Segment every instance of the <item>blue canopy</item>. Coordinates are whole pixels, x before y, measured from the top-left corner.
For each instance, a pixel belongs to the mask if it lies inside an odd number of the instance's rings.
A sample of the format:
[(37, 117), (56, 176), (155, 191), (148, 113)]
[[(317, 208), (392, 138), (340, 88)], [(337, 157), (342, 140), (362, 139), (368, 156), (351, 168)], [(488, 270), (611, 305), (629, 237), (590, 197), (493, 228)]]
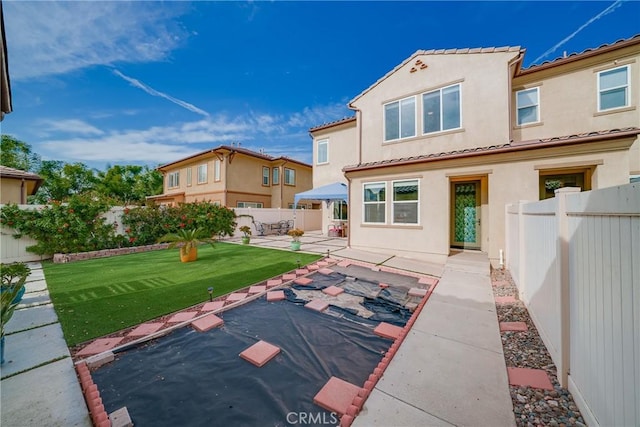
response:
[(295, 194), (294, 199), (294, 206), (297, 207), (298, 202), (301, 200), (323, 200), (328, 202), (336, 200), (342, 200), (347, 202), (348, 198), (348, 192), (347, 185), (343, 183), (338, 182), (311, 189), (307, 191)]

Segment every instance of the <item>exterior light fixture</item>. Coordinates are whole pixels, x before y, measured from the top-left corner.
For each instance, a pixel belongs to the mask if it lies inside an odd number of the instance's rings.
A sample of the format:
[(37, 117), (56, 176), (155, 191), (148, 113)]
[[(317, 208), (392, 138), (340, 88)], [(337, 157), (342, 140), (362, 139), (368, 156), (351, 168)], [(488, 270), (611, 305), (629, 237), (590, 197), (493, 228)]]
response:
[(209, 299), (211, 303), (212, 301), (212, 297), (214, 289), (213, 287), (209, 287), (207, 290), (209, 295)]

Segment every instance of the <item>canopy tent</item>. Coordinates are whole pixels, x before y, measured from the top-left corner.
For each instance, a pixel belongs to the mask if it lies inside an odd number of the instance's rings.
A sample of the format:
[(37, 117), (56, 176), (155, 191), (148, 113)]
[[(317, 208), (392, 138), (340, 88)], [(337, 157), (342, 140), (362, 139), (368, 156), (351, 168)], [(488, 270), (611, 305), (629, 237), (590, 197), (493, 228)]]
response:
[(311, 189), (307, 191), (295, 194), (294, 199), (294, 207), (297, 207), (298, 202), (301, 200), (322, 200), (327, 202), (328, 205), (330, 201), (339, 200), (348, 201), (348, 192), (347, 185), (343, 183), (338, 182)]

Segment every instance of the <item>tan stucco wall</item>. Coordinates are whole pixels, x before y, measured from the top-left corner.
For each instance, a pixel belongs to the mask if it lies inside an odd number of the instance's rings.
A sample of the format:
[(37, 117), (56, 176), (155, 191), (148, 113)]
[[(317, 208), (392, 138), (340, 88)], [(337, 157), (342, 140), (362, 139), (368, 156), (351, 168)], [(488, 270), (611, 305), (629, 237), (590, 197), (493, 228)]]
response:
[[(0, 203), (5, 204), (11, 203), (18, 204), (22, 203), (21, 192), (21, 180), (2, 178), (0, 181)], [(26, 187), (24, 193), (24, 199), (26, 202)]]
[[(510, 78), (509, 71), (509, 61), (517, 56), (519, 52), (502, 52), (498, 53), (423, 55), (418, 55), (385, 79), (363, 96), (353, 102), (353, 106), (362, 111), (362, 138), (363, 142), (362, 161), (367, 162), (407, 157), (423, 154), (446, 152), (468, 148), (507, 143), (509, 139)], [(422, 135), (422, 93), (455, 83), (460, 83), (462, 112), (461, 129)], [(404, 98), (412, 94), (416, 94), (416, 137), (384, 143), (383, 105), (388, 102)], [(428, 66), (411, 74), (410, 70), (418, 59)]]
[[(359, 161), (357, 131), (356, 121), (330, 128), (318, 131), (313, 133), (313, 187), (319, 187), (337, 182), (348, 183), (342, 170), (345, 165), (356, 165)], [(333, 221), (333, 216), (332, 205), (327, 206), (327, 202), (322, 202), (322, 230), (325, 235)], [(318, 164), (317, 158), (318, 148), (318, 140), (328, 140), (328, 163)]]
[[(450, 189), (451, 181), (465, 177), (475, 179), (485, 176), (486, 183), (483, 187), (481, 214), (481, 250), (488, 253), (494, 263), (499, 259), (499, 250), (504, 248), (504, 210), (506, 204), (520, 200), (536, 201), (539, 197), (539, 169), (562, 167), (568, 164), (595, 165), (591, 186), (595, 189), (628, 183), (628, 150), (631, 140), (619, 142), (600, 142), (572, 148), (558, 148), (428, 163), (424, 164), (389, 168), (385, 170), (354, 172), (350, 195), (351, 205), (350, 241), (352, 247), (390, 254), (404, 254), (411, 257), (443, 262), (449, 254), (451, 222), (450, 215), (451, 196)], [(405, 178), (418, 178), (420, 183), (419, 226), (378, 225), (360, 225), (363, 217), (362, 190), (364, 182), (388, 181)], [(387, 222), (391, 214), (391, 194), (387, 191)], [(615, 151), (598, 152), (612, 145), (616, 147)]]
[[(515, 141), (532, 140), (583, 133), (640, 126), (640, 92), (637, 87), (640, 80), (640, 44), (628, 48), (563, 66), (516, 78), (513, 82), (513, 94), (512, 101), (514, 106), (513, 137)], [(597, 111), (598, 85), (598, 72), (618, 67), (629, 64), (630, 76), (629, 107), (602, 112)], [(519, 127), (515, 125), (515, 91), (539, 86), (540, 102), (540, 122)], [(630, 153), (630, 174), (640, 174), (640, 141), (636, 141)]]

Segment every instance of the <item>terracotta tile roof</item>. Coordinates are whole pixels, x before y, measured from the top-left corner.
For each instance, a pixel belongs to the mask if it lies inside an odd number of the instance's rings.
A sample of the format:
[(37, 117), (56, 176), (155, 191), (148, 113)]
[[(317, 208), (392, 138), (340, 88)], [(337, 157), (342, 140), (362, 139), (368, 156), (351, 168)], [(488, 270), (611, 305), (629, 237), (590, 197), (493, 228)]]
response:
[(21, 170), (4, 166), (0, 166), (0, 176), (2, 177), (19, 179), (23, 179), (40, 181), (44, 180), (40, 176), (34, 173), (28, 172)]
[(556, 146), (568, 145), (592, 141), (603, 140), (635, 136), (640, 135), (640, 128), (636, 127), (628, 127), (630, 128), (615, 129), (576, 134), (564, 136), (508, 143), (489, 146), (422, 155), (413, 156), (404, 158), (392, 159), (347, 166), (343, 168), (343, 172), (348, 172), (411, 164), (422, 163), (459, 158), (519, 151), (538, 149)]
[(501, 47), (489, 47), (467, 48), (436, 49), (422, 50), (417, 51), (395, 67), (349, 102), (349, 107), (358, 99), (367, 93), (391, 75), (410, 62), (417, 56), (422, 55), (437, 55), (460, 54), (481, 54), (488, 53), (511, 52), (525, 52), (520, 46), (505, 46)]
[(348, 117), (345, 117), (341, 119), (326, 123), (313, 127), (309, 129), (309, 132), (313, 132), (329, 128), (340, 125), (345, 123), (354, 122), (356, 121), (356, 116), (352, 116)]
[(590, 48), (586, 49), (581, 52), (575, 52), (568, 55), (551, 60), (543, 62), (539, 64), (533, 64), (526, 68), (519, 71), (518, 75), (526, 74), (557, 66), (596, 55), (612, 50), (620, 49), (631, 45), (640, 44), (640, 34), (637, 34), (626, 39), (621, 39), (611, 43), (605, 44), (595, 48)]
[(311, 167), (309, 164), (284, 156), (275, 157), (267, 154), (257, 152), (237, 146), (222, 145), (215, 148), (206, 150), (184, 158), (179, 159), (175, 161), (161, 165), (156, 168), (158, 170), (162, 170), (166, 168), (185, 161), (191, 160), (204, 155), (221, 151), (236, 152), (271, 162), (272, 161), (281, 160), (289, 162), (293, 162), (301, 165)]

